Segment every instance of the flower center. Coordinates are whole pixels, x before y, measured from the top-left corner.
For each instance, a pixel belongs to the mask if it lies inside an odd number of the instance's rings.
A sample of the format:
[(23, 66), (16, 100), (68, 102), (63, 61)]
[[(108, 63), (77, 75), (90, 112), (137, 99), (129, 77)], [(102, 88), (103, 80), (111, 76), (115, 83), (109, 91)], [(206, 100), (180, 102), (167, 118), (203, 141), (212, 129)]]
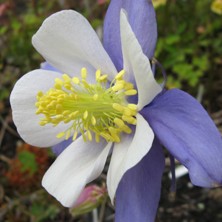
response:
[(128, 124), (135, 125), (136, 123), (137, 106), (134, 104), (129, 104), (126, 99), (127, 96), (132, 96), (138, 94), (132, 83), (127, 82), (123, 79), (125, 72), (124, 70), (119, 72), (111, 83), (109, 88), (107, 88), (107, 75), (102, 75), (100, 69), (95, 72), (96, 84), (90, 84), (87, 80), (87, 70), (82, 67), (81, 74), (81, 79), (76, 77), (70, 78), (67, 74), (63, 74), (61, 78), (56, 78), (53, 88), (49, 89), (46, 93), (38, 92), (36, 105), (37, 109), (36, 114), (42, 114), (45, 116), (40, 119), (39, 125), (43, 126), (47, 124), (52, 124), (55, 126), (62, 122), (69, 125), (66, 131), (58, 133), (56, 138), (63, 138), (67, 139), (71, 137), (75, 140), (80, 132), (83, 136), (84, 141), (91, 141), (94, 135), (96, 142), (99, 142), (101, 137), (107, 141), (120, 142), (120, 135), (122, 132), (130, 134), (132, 131)]

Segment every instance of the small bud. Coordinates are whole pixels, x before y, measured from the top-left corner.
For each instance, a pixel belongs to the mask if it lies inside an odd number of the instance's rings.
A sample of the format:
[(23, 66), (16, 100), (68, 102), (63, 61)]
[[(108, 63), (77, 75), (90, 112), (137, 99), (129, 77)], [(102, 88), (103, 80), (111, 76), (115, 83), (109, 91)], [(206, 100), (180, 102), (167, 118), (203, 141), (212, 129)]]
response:
[(70, 213), (75, 216), (81, 215), (89, 212), (96, 208), (104, 201), (107, 196), (107, 191), (105, 187), (104, 186), (100, 187), (96, 185), (90, 185), (84, 188), (84, 189), (77, 200), (73, 208), (70, 209)]

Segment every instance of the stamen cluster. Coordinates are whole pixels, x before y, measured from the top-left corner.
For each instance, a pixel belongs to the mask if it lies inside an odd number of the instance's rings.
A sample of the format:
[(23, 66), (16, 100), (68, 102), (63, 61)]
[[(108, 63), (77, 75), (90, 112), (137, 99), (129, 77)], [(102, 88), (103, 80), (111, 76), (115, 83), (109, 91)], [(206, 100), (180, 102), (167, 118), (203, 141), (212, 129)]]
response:
[(136, 125), (137, 106), (134, 104), (129, 104), (126, 99), (126, 96), (136, 95), (137, 93), (132, 83), (127, 82), (123, 79), (125, 72), (124, 70), (119, 72), (111, 83), (109, 88), (106, 88), (108, 75), (102, 75), (100, 69), (95, 72), (96, 84), (90, 84), (87, 80), (87, 70), (82, 67), (81, 74), (81, 79), (77, 77), (71, 78), (68, 74), (63, 74), (61, 78), (56, 78), (55, 80), (54, 87), (44, 93), (40, 91), (36, 96), (37, 100), (36, 105), (37, 109), (36, 114), (42, 114), (45, 116), (40, 119), (39, 125), (43, 126), (47, 124), (52, 124), (55, 126), (62, 122), (69, 125), (67, 130), (58, 134), (57, 137), (67, 139), (71, 137), (74, 141), (81, 132), (85, 141), (91, 141), (94, 135), (96, 141), (99, 142), (101, 137), (107, 141), (120, 142), (120, 135), (122, 132), (130, 134), (132, 131), (128, 124)]

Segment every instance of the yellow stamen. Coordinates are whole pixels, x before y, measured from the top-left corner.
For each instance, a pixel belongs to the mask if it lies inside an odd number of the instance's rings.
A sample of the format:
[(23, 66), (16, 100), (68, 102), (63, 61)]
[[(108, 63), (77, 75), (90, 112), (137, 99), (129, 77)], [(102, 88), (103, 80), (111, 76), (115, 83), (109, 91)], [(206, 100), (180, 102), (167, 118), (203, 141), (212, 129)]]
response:
[(83, 118), (86, 120), (88, 116), (88, 111), (86, 110), (83, 115)]
[(107, 79), (108, 75), (102, 75), (101, 78), (100, 76), (98, 80), (101, 81), (107, 81)]
[(89, 141), (92, 141), (92, 135), (90, 131), (88, 129), (87, 132), (87, 136)]
[(73, 77), (72, 80), (73, 83), (78, 85), (80, 82), (79, 78), (77, 77)]
[(79, 132), (75, 131), (72, 139), (73, 141), (76, 140), (78, 133)]
[(95, 126), (96, 124), (96, 119), (93, 115), (91, 118), (92, 125)]
[(125, 90), (125, 95), (131, 96), (132, 95), (136, 95), (137, 94), (137, 90), (133, 89), (131, 89), (126, 91)]
[(137, 105), (133, 104), (128, 104), (128, 106), (127, 107), (132, 110), (137, 111)]
[(113, 91), (116, 92), (122, 90), (124, 87), (125, 86), (121, 83), (116, 83), (112, 88)]
[(81, 71), (81, 75), (82, 79), (86, 79), (87, 77), (87, 69), (86, 68), (82, 68)]
[(101, 75), (101, 71), (102, 70), (98, 69), (95, 74), (96, 76), (96, 80), (98, 81)]
[(56, 137), (60, 139), (61, 138), (65, 135), (65, 132), (60, 132), (59, 135), (58, 133)]
[(125, 73), (125, 70), (121, 70), (115, 77), (116, 80), (121, 80), (123, 77)]
[(116, 110), (120, 112), (123, 112), (124, 108), (125, 107), (117, 103), (114, 103), (112, 107)]
[(38, 92), (36, 96), (37, 100), (35, 104), (36, 108), (36, 114), (43, 114), (44, 117), (40, 119), (39, 123), (42, 127), (50, 123), (55, 127), (62, 122), (67, 125), (67, 129), (63, 132), (58, 133), (56, 137), (59, 138), (69, 139), (71, 136), (74, 141), (80, 133), (82, 135), (84, 141), (91, 141), (94, 137), (96, 142), (100, 142), (100, 137), (104, 138), (107, 142), (121, 142), (121, 133), (131, 133), (132, 131), (128, 125), (135, 125), (136, 123), (137, 106), (134, 104), (129, 104), (126, 99), (127, 96), (135, 95), (137, 92), (131, 83), (127, 82), (123, 79), (125, 72), (124, 70), (119, 72), (111, 83), (109, 88), (107, 88), (107, 79), (108, 75), (101, 74), (101, 70), (97, 70), (95, 74), (96, 84), (87, 83), (87, 72), (86, 68), (81, 68), (81, 78), (75, 77), (71, 77), (65, 73), (59, 78), (55, 79), (54, 87), (48, 90), (46, 93)]
[(114, 122), (120, 129), (124, 127), (125, 126), (124, 121), (118, 118), (116, 118), (115, 117)]

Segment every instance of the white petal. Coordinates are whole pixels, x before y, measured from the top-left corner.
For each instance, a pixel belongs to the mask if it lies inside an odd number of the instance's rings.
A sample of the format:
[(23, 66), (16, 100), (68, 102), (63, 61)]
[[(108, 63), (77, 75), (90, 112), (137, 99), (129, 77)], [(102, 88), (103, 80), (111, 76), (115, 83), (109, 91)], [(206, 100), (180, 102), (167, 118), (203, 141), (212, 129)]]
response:
[(58, 157), (46, 173), (43, 178), (42, 184), (48, 192), (52, 195), (66, 207), (72, 207), (83, 189), (87, 183), (92, 181), (100, 175), (103, 169), (108, 155), (112, 145), (112, 143), (107, 144), (104, 140), (100, 143), (92, 142), (84, 142), (82, 136), (81, 136), (64, 150)]
[(36, 101), (36, 96), (39, 91), (43, 91), (44, 92), (50, 89), (54, 84), (54, 79), (57, 77), (61, 77), (61, 74), (52, 71), (40, 70), (35, 70), (28, 73), (19, 79), (16, 83), (11, 93), (10, 97), (10, 101), (12, 109), (12, 113), (14, 122), (21, 137), (28, 143), (32, 145), (42, 147), (46, 147), (54, 145), (60, 142), (62, 140), (55, 138), (57, 134), (68, 128), (68, 125), (60, 124), (54, 128), (52, 125), (40, 126), (39, 123), (41, 115), (35, 115), (36, 109), (35, 105)]
[(121, 10), (120, 24), (122, 48), (124, 64), (124, 68), (129, 76), (128, 75), (128, 79), (132, 81), (135, 78), (136, 83), (138, 91), (138, 109), (140, 110), (146, 105), (150, 103), (156, 95), (162, 91), (162, 89), (159, 85), (154, 78), (150, 65), (149, 59), (143, 54), (142, 49), (131, 28), (128, 22), (125, 12)]
[(72, 10), (65, 10), (54, 14), (47, 18), (34, 36), (33, 35), (32, 41), (33, 45), (46, 60), (48, 62), (53, 66), (62, 72), (74, 76), (78, 76), (80, 72), (81, 68), (85, 67), (89, 69), (90, 72), (94, 72), (96, 69), (100, 69), (105, 74), (116, 75), (116, 70), (111, 60), (106, 52), (103, 47), (98, 37), (86, 19), (80, 14)]
[(137, 123), (135, 132), (134, 136), (130, 135), (127, 135), (122, 138), (120, 143), (115, 144), (108, 172), (107, 178), (107, 182), (108, 192), (112, 202), (114, 201), (116, 190), (121, 179), (125, 172), (136, 165), (143, 157), (147, 154), (151, 147), (154, 139), (154, 134), (152, 130), (145, 119), (139, 114), (137, 114)]

